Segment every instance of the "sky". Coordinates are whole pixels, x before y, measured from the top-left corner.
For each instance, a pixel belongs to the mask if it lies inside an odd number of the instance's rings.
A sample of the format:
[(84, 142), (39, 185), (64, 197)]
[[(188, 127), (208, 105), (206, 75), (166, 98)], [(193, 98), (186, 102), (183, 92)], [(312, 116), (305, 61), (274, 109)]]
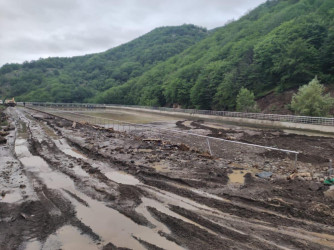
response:
[(158, 27), (165, 26), (172, 26), (186, 24), (193, 24), (210, 29), (222, 26), (232, 20), (236, 20), (266, 0), (0, 0), (0, 66), (7, 63), (20, 63), (41, 58), (71, 56), (101, 52), (132, 40)]

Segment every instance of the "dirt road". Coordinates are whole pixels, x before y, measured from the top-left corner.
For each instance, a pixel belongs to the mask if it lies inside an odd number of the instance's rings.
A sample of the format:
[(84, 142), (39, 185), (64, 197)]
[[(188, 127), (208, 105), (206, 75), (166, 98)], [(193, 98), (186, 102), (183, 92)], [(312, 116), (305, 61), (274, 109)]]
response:
[[(212, 158), (185, 145), (171, 143), (170, 139), (144, 141), (141, 132), (129, 134), (77, 123), (22, 108), (8, 108), (7, 112), (12, 129), (7, 137), (7, 144), (0, 145), (0, 249), (227, 249), (334, 249), (334, 231), (333, 200), (324, 196), (325, 186), (313, 179), (297, 178), (288, 181), (284, 174), (292, 169), (290, 159), (284, 160), (287, 166), (282, 170), (279, 165), (273, 169), (276, 157), (264, 152), (253, 152), (259, 162), (258, 166), (243, 165), (229, 157), (228, 149), (223, 155)], [(186, 129), (205, 129), (216, 136), (230, 136), (232, 129), (227, 129), (228, 135), (199, 123), (179, 122), (177, 126)], [(309, 163), (307, 157), (298, 162), (300, 169), (311, 168), (313, 176), (323, 174), (325, 162)], [(254, 173), (264, 170), (267, 161), (275, 175), (268, 180), (255, 177)], [(257, 138), (257, 142), (270, 138), (248, 133), (240, 136), (240, 140), (251, 141)], [(273, 138), (278, 145), (281, 134)]]

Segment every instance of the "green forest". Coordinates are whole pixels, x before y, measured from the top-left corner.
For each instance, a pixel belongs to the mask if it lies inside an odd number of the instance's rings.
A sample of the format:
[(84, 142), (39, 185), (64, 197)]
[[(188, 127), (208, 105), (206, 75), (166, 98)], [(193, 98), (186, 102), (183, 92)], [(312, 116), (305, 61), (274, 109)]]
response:
[(279, 93), (291, 89), (295, 89), (310, 82), (316, 75), (324, 85), (334, 84), (334, 0), (272, 0), (266, 2), (239, 19), (216, 29), (210, 30), (192, 25), (158, 28), (135, 40), (102, 53), (69, 58), (51, 58), (17, 64), (6, 64), (0, 70), (0, 96), (8, 95), (20, 101), (80, 102), (147, 105), (152, 106), (180, 106), (186, 108), (225, 110), (236, 110), (237, 96), (242, 87), (254, 92), (256, 99), (274, 91)]

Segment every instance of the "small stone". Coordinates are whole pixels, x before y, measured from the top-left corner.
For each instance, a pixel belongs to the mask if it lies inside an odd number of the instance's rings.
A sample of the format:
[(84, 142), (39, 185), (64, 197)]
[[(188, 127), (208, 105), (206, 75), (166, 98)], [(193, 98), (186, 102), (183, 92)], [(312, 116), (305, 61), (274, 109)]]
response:
[(331, 186), (331, 188), (324, 192), (324, 196), (329, 199), (332, 200), (334, 200), (334, 186)]
[(312, 182), (309, 186), (309, 189), (312, 191), (317, 191), (321, 189), (322, 185), (318, 183), (313, 182), (313, 184)]

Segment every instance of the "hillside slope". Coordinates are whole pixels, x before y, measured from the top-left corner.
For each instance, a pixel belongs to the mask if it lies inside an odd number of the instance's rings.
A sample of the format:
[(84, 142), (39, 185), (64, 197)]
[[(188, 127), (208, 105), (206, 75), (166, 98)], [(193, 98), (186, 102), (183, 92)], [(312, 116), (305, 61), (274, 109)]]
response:
[(235, 98), (239, 90), (243, 86), (254, 91), (258, 98), (272, 91), (280, 92), (294, 88), (307, 83), (316, 75), (325, 84), (333, 83), (334, 75), (334, 0), (288, 0), (282, 1), (274, 0), (268, 1), (246, 15), (239, 20), (217, 29), (209, 36), (183, 52), (154, 67), (139, 77), (132, 79), (123, 85), (114, 87), (97, 96), (94, 100), (99, 102), (170, 106), (175, 105), (205, 109), (235, 109)]
[(170, 57), (180, 53), (185, 49), (207, 36), (207, 30), (193, 25), (184, 25), (173, 27), (164, 27), (158, 28), (130, 42), (109, 50), (105, 52), (83, 56), (68, 58), (51, 58), (28, 62), (21, 64), (7, 64), (0, 69), (0, 96), (8, 95), (15, 96), (17, 100), (34, 101), (69, 102), (81, 102), (86, 101), (91, 97), (112, 87), (121, 85), (131, 79), (140, 75), (158, 63), (164, 61)]

